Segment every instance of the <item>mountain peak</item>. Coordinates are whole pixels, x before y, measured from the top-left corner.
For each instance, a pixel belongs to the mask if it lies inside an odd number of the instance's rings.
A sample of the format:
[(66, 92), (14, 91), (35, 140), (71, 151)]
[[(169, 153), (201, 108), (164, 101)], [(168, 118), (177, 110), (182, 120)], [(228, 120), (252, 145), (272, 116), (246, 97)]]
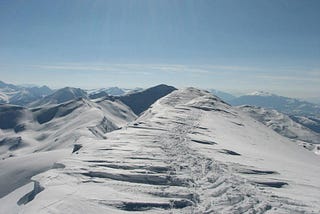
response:
[(130, 93), (119, 97), (120, 100), (127, 105), (132, 109), (134, 113), (138, 115), (144, 111), (157, 100), (162, 97), (165, 96), (175, 90), (176, 90), (176, 88), (172, 86), (164, 85), (166, 84), (162, 84), (144, 90), (139, 92), (134, 93)]
[(256, 91), (252, 92), (246, 95), (251, 96), (276, 96), (276, 95), (269, 92), (263, 91)]
[(65, 102), (79, 98), (87, 98), (87, 93), (83, 90), (79, 88), (66, 87), (61, 89), (60, 89), (51, 94), (47, 96), (42, 99), (30, 104), (30, 106), (40, 106), (47, 105), (64, 103)]

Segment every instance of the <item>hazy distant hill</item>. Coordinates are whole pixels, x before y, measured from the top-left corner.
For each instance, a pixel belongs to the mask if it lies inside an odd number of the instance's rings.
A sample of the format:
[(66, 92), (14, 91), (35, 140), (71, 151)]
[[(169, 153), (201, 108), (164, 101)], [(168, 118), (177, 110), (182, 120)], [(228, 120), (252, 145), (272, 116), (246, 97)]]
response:
[(232, 95), (233, 94), (228, 93), (218, 90), (213, 89), (209, 89), (209, 93), (210, 92), (215, 95), (222, 99), (223, 100), (227, 102), (232, 101), (230, 100), (236, 99), (236, 96)]

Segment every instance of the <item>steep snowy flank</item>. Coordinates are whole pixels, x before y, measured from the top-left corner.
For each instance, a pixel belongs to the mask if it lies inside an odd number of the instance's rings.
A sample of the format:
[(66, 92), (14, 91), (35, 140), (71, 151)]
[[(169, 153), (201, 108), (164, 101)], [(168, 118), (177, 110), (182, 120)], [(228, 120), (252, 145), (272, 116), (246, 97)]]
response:
[[(129, 108), (119, 101), (101, 100), (91, 101), (81, 98), (68, 102), (62, 104), (30, 109), (18, 106), (6, 105), (0, 105), (0, 129), (2, 129), (4, 134), (0, 138), (0, 154), (2, 158), (19, 154), (24, 154), (36, 151), (52, 150), (54, 148), (64, 148), (71, 145), (76, 142), (78, 138), (85, 136), (97, 136), (101, 138), (103, 134), (118, 128), (135, 119), (135, 114)], [(11, 145), (12, 139), (20, 139), (20, 146), (5, 148)], [(32, 149), (29, 152), (24, 151)]]
[(312, 117), (296, 116), (290, 116), (291, 119), (301, 124), (306, 127), (307, 127), (315, 132), (320, 133), (320, 115), (317, 117)]
[(134, 113), (138, 115), (144, 111), (152, 104), (157, 100), (162, 97), (170, 93), (175, 90), (176, 90), (176, 88), (162, 84), (163, 85), (158, 85), (154, 87), (149, 88), (145, 90), (136, 92), (132, 92), (123, 96), (119, 96), (121, 97), (117, 98), (132, 109)]
[(103, 139), (105, 133), (118, 129), (130, 121), (134, 120), (136, 116), (129, 108), (119, 101), (101, 100), (94, 102), (81, 98), (57, 105), (53, 105), (34, 109), (28, 109), (23, 107), (8, 105), (0, 105), (0, 156), (1, 160), (0, 165), (1, 170), (0, 175), (0, 198), (17, 188), (29, 182), (32, 176), (48, 169), (52, 167), (53, 163), (69, 155), (76, 150), (82, 147), (82, 143), (90, 143), (90, 141), (82, 142), (80, 138), (93, 139)]
[(238, 107), (252, 117), (269, 127), (283, 136), (290, 138), (294, 141), (299, 143), (311, 150), (315, 150), (315, 152), (320, 152), (320, 146), (313, 144), (320, 144), (320, 134), (313, 131), (300, 123), (296, 122), (286, 115), (275, 110), (263, 109), (265, 108), (250, 106), (247, 105)]
[(22, 187), (0, 199), (0, 209), (5, 212), (10, 211), (29, 213), (124, 213), (128, 211), (137, 211), (149, 213), (301, 213), (319, 213), (320, 177), (319, 157), (296, 145), (238, 109), (230, 106), (208, 92), (188, 88), (175, 91), (157, 101), (134, 122), (122, 129), (106, 134), (104, 139), (81, 138), (79, 142), (84, 146), (71, 156), (60, 162), (60, 166), (33, 177), (34, 183)]

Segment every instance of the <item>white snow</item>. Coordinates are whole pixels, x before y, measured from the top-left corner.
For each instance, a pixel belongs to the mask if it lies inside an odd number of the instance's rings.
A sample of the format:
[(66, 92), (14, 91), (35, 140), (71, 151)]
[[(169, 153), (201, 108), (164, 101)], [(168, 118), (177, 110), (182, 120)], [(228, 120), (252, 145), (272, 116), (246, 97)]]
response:
[[(320, 144), (320, 134), (313, 131), (306, 127), (301, 124), (294, 121), (288, 116), (275, 110), (267, 109), (260, 107), (250, 106), (246, 105), (244, 106), (239, 106), (238, 108), (245, 112), (250, 116), (266, 125), (278, 133), (307, 148), (316, 152), (317, 154), (317, 146), (319, 146), (315, 144)], [(306, 124), (308, 118), (305, 118), (305, 122)], [(300, 118), (304, 119), (303, 117)]]
[[(91, 138), (97, 135), (101, 136), (106, 132), (116, 129), (135, 119), (137, 117), (129, 108), (119, 101), (99, 100), (94, 102), (84, 99), (77, 99), (79, 100), (72, 101), (58, 105), (53, 105), (30, 111), (26, 109), (21, 110), (21, 115), (18, 123), (24, 125), (25, 130), (18, 132), (10, 129), (2, 131), (6, 134), (0, 136), (0, 140), (7, 138), (22, 138), (22, 144), (20, 149), (10, 150), (4, 146), (1, 147), (0, 152), (0, 158), (6, 158), (11, 155), (27, 154), (36, 151), (48, 151), (56, 149), (72, 147), (77, 142), (79, 138), (86, 136)], [(38, 118), (43, 115), (52, 119), (47, 122), (39, 124), (36, 118)], [(101, 130), (107, 128), (111, 130)]]
[[(104, 135), (105, 139), (83, 136), (78, 141), (85, 146), (59, 163), (66, 167), (52, 169), (33, 177), (44, 189), (19, 209), (20, 213), (125, 213), (130, 210), (150, 213), (262, 213), (320, 213), (320, 169), (318, 156), (298, 146), (236, 108), (232, 107), (206, 92), (191, 88), (177, 90), (159, 100), (148, 110), (135, 121), (123, 128)], [(0, 201), (0, 211), (14, 206), (20, 196), (30, 191), (26, 189), (18, 189), (9, 195), (11, 201), (5, 198)]]
[(54, 163), (70, 154), (70, 149), (62, 149), (64, 150), (59, 150), (33, 153), (25, 155), (21, 155), (16, 157), (6, 159), (0, 161), (0, 170), (1, 168), (0, 175), (0, 197), (2, 197), (19, 187), (20, 187), (30, 182), (30, 178), (38, 173), (43, 172), (53, 167)]
[(9, 99), (8, 95), (0, 91), (0, 103), (8, 103)]
[(4, 213), (20, 213), (23, 208), (23, 206), (19, 206), (18, 203), (14, 203), (12, 202), (17, 202), (24, 196), (26, 192), (28, 192), (32, 191), (34, 185), (33, 182), (31, 182), (17, 189), (13, 192), (1, 198), (0, 197), (0, 202), (1, 212)]
[[(56, 162), (71, 155), (75, 145), (85, 146), (85, 144), (90, 144), (89, 138), (98, 139), (104, 138), (104, 133), (120, 128), (128, 122), (133, 120), (137, 117), (130, 109), (119, 101), (99, 100), (95, 102), (83, 99), (73, 101), (57, 105), (50, 106), (43, 108), (30, 110), (22, 108), (21, 113), (17, 123), (24, 125), (25, 129), (16, 133), (13, 129), (0, 130), (0, 142), (2, 142), (0, 149), (0, 198), (14, 190), (30, 182), (31, 177), (52, 168)], [(43, 113), (47, 117), (53, 117), (52, 119), (41, 124), (37, 121), (37, 117)], [(0, 202), (0, 211), (3, 204)], [(87, 139), (82, 142), (82, 138)]]
[(256, 91), (246, 94), (249, 96), (277, 96), (273, 94), (268, 92), (262, 91)]

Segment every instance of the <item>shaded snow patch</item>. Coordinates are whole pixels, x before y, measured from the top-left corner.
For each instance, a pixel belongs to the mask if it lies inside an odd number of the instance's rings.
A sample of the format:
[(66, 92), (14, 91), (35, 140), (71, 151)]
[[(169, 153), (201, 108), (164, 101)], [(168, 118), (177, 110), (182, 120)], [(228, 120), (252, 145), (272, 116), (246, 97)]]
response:
[(18, 200), (17, 203), (19, 206), (22, 205), (24, 205), (28, 203), (34, 199), (37, 194), (44, 190), (44, 188), (39, 184), (40, 183), (36, 181), (32, 181), (34, 182), (34, 186), (33, 190), (28, 193)]

